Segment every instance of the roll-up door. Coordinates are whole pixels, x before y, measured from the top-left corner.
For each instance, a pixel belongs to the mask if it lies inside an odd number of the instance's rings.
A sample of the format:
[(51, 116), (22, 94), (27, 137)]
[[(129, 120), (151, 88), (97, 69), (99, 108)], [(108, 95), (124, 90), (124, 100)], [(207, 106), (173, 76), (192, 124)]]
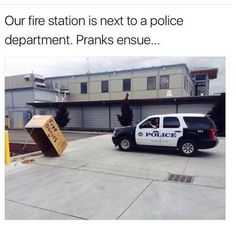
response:
[(133, 111), (133, 125), (135, 125), (141, 121), (141, 117), (140, 112), (141, 111), (140, 106), (134, 106), (132, 107)]
[(104, 129), (109, 129), (109, 109), (108, 107), (98, 106), (93, 106), (89, 107), (83, 107), (83, 120), (84, 124), (83, 128), (88, 129), (92, 128), (97, 129), (106, 128)]
[(113, 129), (117, 127), (120, 127), (121, 126), (117, 118), (117, 114), (120, 114), (121, 113), (120, 108), (120, 106), (115, 106), (110, 108), (111, 116), (111, 128)]
[(210, 111), (211, 111), (213, 106), (215, 105), (213, 104), (209, 104), (210, 103), (206, 104), (179, 104), (178, 109), (178, 113), (201, 113), (206, 114)]
[(176, 106), (174, 105), (144, 105), (141, 108), (141, 115), (142, 119), (143, 119), (149, 116), (157, 114), (165, 114), (176, 113)]
[[(117, 118), (117, 114), (121, 114), (121, 110), (120, 106), (114, 106), (113, 108), (112, 106), (110, 110), (111, 114), (111, 128), (113, 129), (117, 127), (120, 127), (121, 125), (118, 120)], [(138, 106), (131, 106), (131, 107), (133, 111), (133, 120), (132, 124), (135, 125), (136, 125), (136, 123), (140, 121), (140, 107)]]
[(67, 124), (66, 128), (82, 128), (82, 111), (81, 107), (71, 107), (67, 109), (69, 113), (70, 122)]

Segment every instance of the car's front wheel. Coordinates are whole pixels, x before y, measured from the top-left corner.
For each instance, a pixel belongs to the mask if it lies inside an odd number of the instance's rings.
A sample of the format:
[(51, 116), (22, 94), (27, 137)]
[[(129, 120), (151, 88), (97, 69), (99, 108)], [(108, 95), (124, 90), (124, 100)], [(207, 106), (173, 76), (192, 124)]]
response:
[(122, 137), (119, 139), (119, 143), (118, 146), (119, 144), (119, 149), (123, 151), (131, 151), (133, 148), (133, 143), (130, 137)]
[(192, 140), (184, 140), (180, 142), (179, 146), (179, 150), (182, 155), (187, 156), (193, 156), (198, 152), (198, 148), (196, 142)]

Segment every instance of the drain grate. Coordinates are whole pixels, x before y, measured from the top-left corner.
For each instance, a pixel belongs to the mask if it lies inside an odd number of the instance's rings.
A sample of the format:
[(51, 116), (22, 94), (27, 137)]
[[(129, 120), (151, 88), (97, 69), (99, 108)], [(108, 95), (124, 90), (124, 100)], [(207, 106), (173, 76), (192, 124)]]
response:
[(173, 174), (169, 174), (168, 179), (166, 180), (173, 182), (189, 183), (193, 183), (194, 179), (194, 177), (192, 176), (185, 175)]

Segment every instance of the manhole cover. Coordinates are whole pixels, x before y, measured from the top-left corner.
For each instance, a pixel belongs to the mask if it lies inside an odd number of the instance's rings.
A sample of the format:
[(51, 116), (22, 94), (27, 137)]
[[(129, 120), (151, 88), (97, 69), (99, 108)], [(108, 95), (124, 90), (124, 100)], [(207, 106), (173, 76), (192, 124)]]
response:
[(168, 181), (173, 182), (189, 183), (193, 183), (194, 179), (194, 178), (195, 177), (186, 175), (174, 174), (169, 174), (169, 175), (167, 179)]

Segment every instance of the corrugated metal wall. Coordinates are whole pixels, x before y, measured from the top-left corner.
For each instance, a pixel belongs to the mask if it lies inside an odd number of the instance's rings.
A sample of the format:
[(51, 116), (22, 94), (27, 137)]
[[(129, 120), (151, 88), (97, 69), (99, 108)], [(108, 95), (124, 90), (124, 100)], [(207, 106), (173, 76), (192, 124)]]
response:
[(38, 115), (50, 115), (55, 116), (56, 114), (56, 109), (54, 108), (37, 108), (35, 114)]
[(117, 114), (120, 114), (120, 106), (111, 106), (110, 110), (111, 118), (111, 128), (114, 128), (120, 126), (120, 124), (117, 118)]
[(136, 124), (138, 121), (138, 123), (142, 120), (141, 115), (141, 107), (139, 106), (134, 106), (132, 107), (133, 111), (133, 124)]
[[(98, 106), (75, 106), (67, 108), (69, 113), (70, 122), (67, 124), (66, 128), (71, 129), (96, 130), (110, 130), (120, 126), (116, 115), (121, 113), (120, 106), (115, 105), (111, 106), (107, 105), (100, 105)], [(177, 109), (179, 113), (189, 113), (187, 112), (196, 113), (202, 113), (206, 114), (211, 110), (214, 104), (206, 103), (208, 104), (179, 104), (178, 107), (175, 105), (138, 105), (132, 106), (133, 112), (133, 124), (139, 122), (148, 116), (156, 114), (161, 114), (176, 113)], [(55, 116), (55, 108), (36, 108), (36, 115), (42, 113)]]
[(151, 115), (159, 114), (163, 114), (176, 113), (176, 105), (147, 105), (143, 105), (141, 108), (141, 118), (142, 120), (147, 117)]
[(52, 91), (42, 90), (41, 90), (38, 89), (34, 91), (34, 100), (39, 101), (55, 101), (55, 96), (57, 95), (56, 93), (52, 93)]
[(32, 90), (14, 90), (12, 91), (6, 91), (5, 94), (5, 107), (25, 107), (27, 106), (26, 103), (34, 101), (33, 97), (34, 97)]
[(5, 92), (5, 108), (12, 107), (13, 102), (12, 104), (13, 101), (12, 100), (12, 93), (10, 92)]
[(201, 113), (206, 114), (212, 109), (213, 105), (214, 104), (180, 104), (178, 107), (178, 113)]
[(73, 128), (77, 127), (79, 128), (83, 128), (83, 123), (82, 112), (82, 108), (80, 107), (70, 107), (72, 108), (68, 108), (69, 115), (70, 121), (67, 125), (67, 128)]
[(109, 129), (110, 124), (109, 123), (109, 107), (103, 106), (95, 106), (91, 107), (84, 107), (83, 110), (83, 115), (84, 127), (88, 128), (89, 129), (93, 128), (96, 129)]
[(32, 90), (33, 89), (28, 90), (20, 89), (21, 90), (17, 90), (5, 91), (5, 123), (6, 127), (11, 128), (23, 128), (24, 126), (28, 121), (30, 116), (31, 115), (28, 115), (33, 113), (33, 111), (32, 107), (27, 105), (26, 103), (31, 102), (33, 101), (33, 97), (34, 97)]
[(14, 91), (13, 94), (13, 106), (15, 107), (19, 107), (23, 106), (25, 107), (28, 102), (30, 102), (34, 101), (33, 94), (32, 90), (24, 90), (23, 92), (21, 91)]

